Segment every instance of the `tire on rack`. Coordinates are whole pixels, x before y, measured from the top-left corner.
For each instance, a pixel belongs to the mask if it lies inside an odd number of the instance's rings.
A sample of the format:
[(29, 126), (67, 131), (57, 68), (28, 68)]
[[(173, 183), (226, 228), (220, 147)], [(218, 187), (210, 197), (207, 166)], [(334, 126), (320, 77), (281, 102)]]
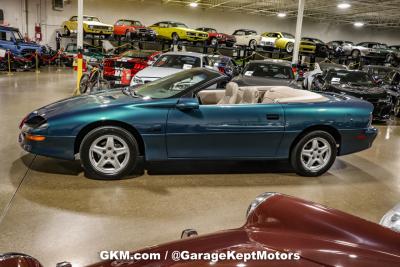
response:
[(64, 35), (66, 36), (70, 36), (71, 34), (71, 33), (67, 26), (64, 26)]
[(400, 97), (398, 97), (395, 104), (393, 108), (393, 112), (394, 116), (400, 118)]
[(290, 162), (296, 173), (302, 176), (314, 177), (319, 176), (328, 171), (334, 162), (337, 154), (336, 140), (327, 132), (319, 130), (316, 130), (303, 135), (293, 147), (290, 156)]
[(361, 54), (359, 50), (355, 49), (356, 50), (352, 50), (351, 55), (352, 58), (355, 59), (359, 59)]
[(257, 41), (253, 39), (249, 41), (249, 45), (248, 45), (251, 50), (256, 50), (257, 45)]
[(102, 180), (111, 180), (120, 179), (132, 173), (138, 164), (139, 154), (139, 149), (137, 141), (131, 133), (121, 127), (111, 126), (103, 126), (94, 129), (85, 136), (80, 146), (80, 154), (81, 162), (87, 177)]
[(285, 47), (285, 51), (290, 54), (293, 53), (294, 48), (294, 44), (292, 42), (288, 42)]
[(173, 32), (171, 36), (172, 40), (172, 43), (175, 45), (177, 45), (180, 39), (179, 35), (175, 32), (174, 33)]
[(213, 47), (217, 47), (218, 45), (218, 39), (214, 37), (210, 40), (210, 45)]

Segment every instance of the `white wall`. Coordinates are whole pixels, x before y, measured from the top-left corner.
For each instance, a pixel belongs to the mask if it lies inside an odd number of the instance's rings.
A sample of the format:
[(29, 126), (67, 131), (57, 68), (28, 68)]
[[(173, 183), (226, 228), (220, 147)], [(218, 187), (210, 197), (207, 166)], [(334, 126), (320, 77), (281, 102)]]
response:
[[(160, 0), (137, 1), (133, 0), (84, 0), (84, 14), (97, 16), (104, 22), (112, 24), (119, 18), (130, 18), (140, 20), (147, 25), (163, 20), (174, 20), (183, 22), (192, 27), (209, 26), (214, 27), (223, 32), (230, 33), (239, 28), (251, 28), (260, 32), (269, 31), (285, 31), (295, 33), (295, 20), (283, 19), (275, 17), (267, 17), (229, 12), (213, 11), (198, 8), (182, 7), (161, 4)], [(351, 25), (337, 25), (304, 20), (303, 35), (317, 37), (325, 41), (337, 39), (344, 39), (356, 42), (363, 41), (378, 41), (390, 44), (400, 44), (400, 30), (375, 29), (367, 27), (355, 28)], [(52, 10), (52, 0), (28, 0), (29, 25), (28, 30), (29, 36), (33, 37), (35, 21), (41, 23), (44, 36), (43, 44), (49, 42), (54, 43), (54, 32), (63, 21), (76, 14), (77, 0), (70, 0), (62, 12)], [(0, 8), (4, 10), (6, 20), (13, 26), (19, 27), (22, 33), (26, 32), (24, 9), (25, 0), (0, 0)]]

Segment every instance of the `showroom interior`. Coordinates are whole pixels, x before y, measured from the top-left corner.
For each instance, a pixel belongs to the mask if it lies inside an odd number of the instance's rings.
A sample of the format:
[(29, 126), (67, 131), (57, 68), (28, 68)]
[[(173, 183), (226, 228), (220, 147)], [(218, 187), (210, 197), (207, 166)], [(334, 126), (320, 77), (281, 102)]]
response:
[[(307, 231), (302, 238), (318, 235), (331, 238), (333, 243), (362, 249), (359, 258), (350, 256), (352, 262), (338, 260), (342, 254), (328, 262), (335, 250), (331, 245), (315, 247), (310, 250), (333, 249), (325, 256), (282, 244), (281, 251), (296, 250), (314, 265), (304, 263), (300, 266), (400, 266), (400, 247), (399, 241), (400, 220), (400, 200), (400, 0), (112, 0), (0, 0), (0, 115), (2, 141), (0, 145), (0, 266), (40, 266), (36, 265), (2, 265), (2, 254), (11, 252), (28, 254), (45, 266), (52, 266), (65, 261), (71, 264), (58, 266), (85, 266), (100, 261), (99, 252), (104, 250), (133, 251), (181, 239), (182, 230), (195, 229), (200, 235), (244, 227), (248, 232), (257, 228), (248, 226), (250, 216), (257, 216), (275, 218), (290, 237), (296, 231)], [(248, 210), (249, 204), (264, 192), (277, 192), (260, 198), (276, 204), (287, 196), (298, 201), (262, 214), (263, 201)], [(191, 262), (180, 265), (162, 262), (147, 264), (119, 266), (209, 266)], [(161, 68), (173, 57), (181, 57), (180, 67)], [(261, 241), (250, 234), (242, 246)], [(222, 266), (258, 266), (235, 261)], [(177, 80), (170, 89), (156, 89)], [(263, 239), (265, 247), (280, 250)], [(378, 261), (371, 264), (366, 251)], [(308, 144), (315, 151), (308, 155)], [(303, 208), (312, 214), (298, 212)]]

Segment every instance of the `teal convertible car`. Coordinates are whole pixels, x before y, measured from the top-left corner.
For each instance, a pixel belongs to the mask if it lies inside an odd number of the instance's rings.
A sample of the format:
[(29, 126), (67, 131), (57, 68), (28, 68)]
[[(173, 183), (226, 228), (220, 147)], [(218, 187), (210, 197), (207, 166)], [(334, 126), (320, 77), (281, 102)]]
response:
[(145, 161), (160, 161), (186, 159), (241, 160), (270, 159), (289, 159), (294, 169), (298, 174), (306, 176), (318, 176), (327, 171), (333, 163), (337, 155), (345, 155), (369, 148), (377, 134), (377, 130), (371, 126), (373, 106), (369, 103), (349, 96), (333, 94), (322, 94), (280, 86), (260, 86), (240, 87), (235, 83), (227, 83), (227, 77), (216, 71), (204, 68), (195, 68), (142, 85), (137, 88), (127, 88), (68, 98), (43, 107), (29, 114), (21, 123), (19, 141), (23, 149), (34, 154), (64, 159), (80, 159), (88, 177), (100, 179), (117, 179), (129, 174), (136, 168), (139, 158), (143, 157)]

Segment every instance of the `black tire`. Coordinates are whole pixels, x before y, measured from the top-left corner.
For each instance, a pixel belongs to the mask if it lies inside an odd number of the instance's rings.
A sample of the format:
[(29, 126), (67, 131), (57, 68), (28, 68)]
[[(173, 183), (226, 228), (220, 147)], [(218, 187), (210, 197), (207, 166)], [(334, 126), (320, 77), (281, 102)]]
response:
[(210, 41), (210, 45), (214, 47), (217, 47), (218, 45), (218, 39), (214, 37), (214, 39), (213, 37)]
[(174, 32), (174, 34), (173, 32), (171, 36), (172, 40), (173, 45), (174, 44), (178, 44), (178, 43), (180, 39), (178, 34)]
[[(113, 126), (102, 126), (91, 131), (86, 135), (82, 141), (80, 148), (80, 155), (81, 163), (85, 171), (86, 176), (89, 178), (103, 180), (111, 180), (120, 179), (132, 173), (135, 169), (138, 163), (139, 154), (139, 150), (137, 142), (133, 135), (126, 130), (122, 128)], [(116, 136), (124, 141), (127, 145), (129, 149), (129, 157), (125, 166), (115, 173), (108, 173), (102, 172), (95, 168), (92, 163), (90, 158), (91, 156), (90, 148), (93, 142), (106, 135)]]
[(285, 47), (285, 51), (290, 54), (293, 53), (294, 48), (294, 44), (292, 42), (288, 42)]
[(398, 97), (394, 106), (393, 109), (394, 116), (399, 118), (400, 116), (400, 97)]
[(351, 57), (354, 59), (359, 59), (360, 57), (360, 51), (358, 50), (353, 50), (351, 53)]
[[(336, 158), (337, 152), (336, 142), (332, 135), (324, 131), (317, 130), (303, 135), (300, 139), (294, 146), (291, 151), (290, 158), (290, 162), (295, 171), (298, 175), (310, 177), (314, 177), (319, 176), (328, 171), (334, 162)], [(320, 169), (312, 170), (304, 166), (302, 152), (306, 145), (308, 145), (311, 140), (315, 140), (317, 138), (320, 140), (325, 140), (327, 145), (330, 149), (329, 155), (325, 154), (327, 158), (326, 161)], [(316, 153), (320, 151), (311, 148), (312, 152), (311, 153)], [(313, 154), (312, 159), (314, 159), (314, 154)], [(313, 166), (310, 167), (313, 168)]]
[(253, 39), (249, 41), (249, 45), (248, 45), (251, 50), (256, 50), (257, 43), (256, 40)]
[(67, 26), (65, 26), (64, 29), (64, 35), (66, 36), (70, 36), (71, 34), (71, 33)]

